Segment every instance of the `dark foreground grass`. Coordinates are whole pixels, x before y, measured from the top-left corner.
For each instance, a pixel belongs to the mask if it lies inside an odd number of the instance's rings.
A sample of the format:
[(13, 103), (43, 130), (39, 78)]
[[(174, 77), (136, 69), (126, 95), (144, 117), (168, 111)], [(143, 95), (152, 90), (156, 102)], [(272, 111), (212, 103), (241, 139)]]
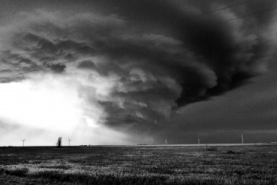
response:
[(130, 184), (134, 185), (139, 184), (165, 184), (169, 185), (188, 184), (194, 185), (199, 184), (213, 185), (224, 184), (276, 184), (277, 166), (277, 146), (271, 146), (214, 147), (180, 147), (173, 146), (159, 147), (136, 146), (132, 147), (98, 147), (42, 148), (0, 148), (0, 184), (106, 184)]

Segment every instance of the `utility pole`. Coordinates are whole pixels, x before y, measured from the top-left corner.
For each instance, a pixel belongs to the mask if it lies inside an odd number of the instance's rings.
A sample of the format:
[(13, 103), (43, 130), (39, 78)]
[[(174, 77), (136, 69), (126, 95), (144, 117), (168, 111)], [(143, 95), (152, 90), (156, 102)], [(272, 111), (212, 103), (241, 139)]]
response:
[(26, 139), (24, 139), (22, 140), (23, 144), (23, 148), (24, 147), (24, 143)]
[(244, 139), (243, 134), (241, 134), (241, 139), (243, 145), (244, 143)]
[(70, 145), (70, 141), (71, 141), (69, 137), (68, 139), (69, 143), (69, 147)]

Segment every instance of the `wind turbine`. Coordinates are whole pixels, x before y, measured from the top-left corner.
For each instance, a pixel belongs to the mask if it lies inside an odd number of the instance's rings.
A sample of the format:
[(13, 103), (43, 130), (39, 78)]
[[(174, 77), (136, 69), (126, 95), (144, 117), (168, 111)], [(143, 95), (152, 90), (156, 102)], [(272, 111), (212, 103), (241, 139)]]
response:
[(242, 133), (241, 136), (242, 144), (244, 144), (244, 138)]
[(26, 139), (21, 140), (23, 141), (23, 146), (24, 148), (24, 143)]
[(69, 137), (68, 139), (69, 143), (69, 147), (70, 145), (70, 141), (71, 141)]

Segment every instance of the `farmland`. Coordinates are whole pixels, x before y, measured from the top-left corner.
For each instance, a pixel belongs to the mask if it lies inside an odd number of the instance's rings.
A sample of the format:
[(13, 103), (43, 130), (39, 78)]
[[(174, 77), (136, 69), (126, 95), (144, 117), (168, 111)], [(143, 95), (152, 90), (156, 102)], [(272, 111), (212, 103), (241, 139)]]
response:
[(276, 184), (277, 164), (277, 147), (273, 145), (269, 146), (221, 146), (195, 147), (173, 146), (98, 146), (76, 147), (64, 147), (60, 148), (48, 147), (0, 147), (0, 184), (173, 184), (263, 184)]

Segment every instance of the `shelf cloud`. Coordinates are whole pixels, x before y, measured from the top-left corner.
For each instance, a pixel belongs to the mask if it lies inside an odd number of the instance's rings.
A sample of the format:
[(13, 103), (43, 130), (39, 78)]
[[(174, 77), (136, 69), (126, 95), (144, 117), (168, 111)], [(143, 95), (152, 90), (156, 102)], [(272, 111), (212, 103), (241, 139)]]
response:
[[(68, 102), (75, 98), (79, 101), (87, 103), (78, 105), (81, 112), (77, 117), (93, 119), (94, 125), (103, 125), (109, 128), (146, 131), (156, 129), (160, 123), (170, 119), (172, 112), (191, 103), (207, 100), (244, 85), (252, 77), (265, 73), (275, 45), (272, 36), (272, 22), (274, 14), (253, 15), (243, 19), (239, 18), (252, 13), (261, 9), (260, 3), (250, 2), (239, 7), (221, 8), (226, 6), (228, 1), (211, 1), (207, 2), (193, 1), (134, 1), (132, 5), (127, 0), (115, 1), (105, 1), (93, 4), (108, 10), (109, 14), (93, 12), (78, 12), (68, 15), (67, 10), (56, 11), (36, 9), (30, 12), (19, 12), (9, 24), (0, 27), (1, 73), (1, 86), (31, 84), (37, 89), (37, 84), (49, 85), (58, 83), (58, 88), (63, 91), (68, 88), (76, 94), (68, 98)], [(10, 95), (10, 100), (17, 99), (20, 93)], [(140, 32), (129, 28), (133, 27), (141, 27)], [(275, 2), (268, 1), (269, 5), (273, 6)], [(211, 14), (213, 9), (222, 9)], [(6, 105), (2, 105), (3, 111)]]

